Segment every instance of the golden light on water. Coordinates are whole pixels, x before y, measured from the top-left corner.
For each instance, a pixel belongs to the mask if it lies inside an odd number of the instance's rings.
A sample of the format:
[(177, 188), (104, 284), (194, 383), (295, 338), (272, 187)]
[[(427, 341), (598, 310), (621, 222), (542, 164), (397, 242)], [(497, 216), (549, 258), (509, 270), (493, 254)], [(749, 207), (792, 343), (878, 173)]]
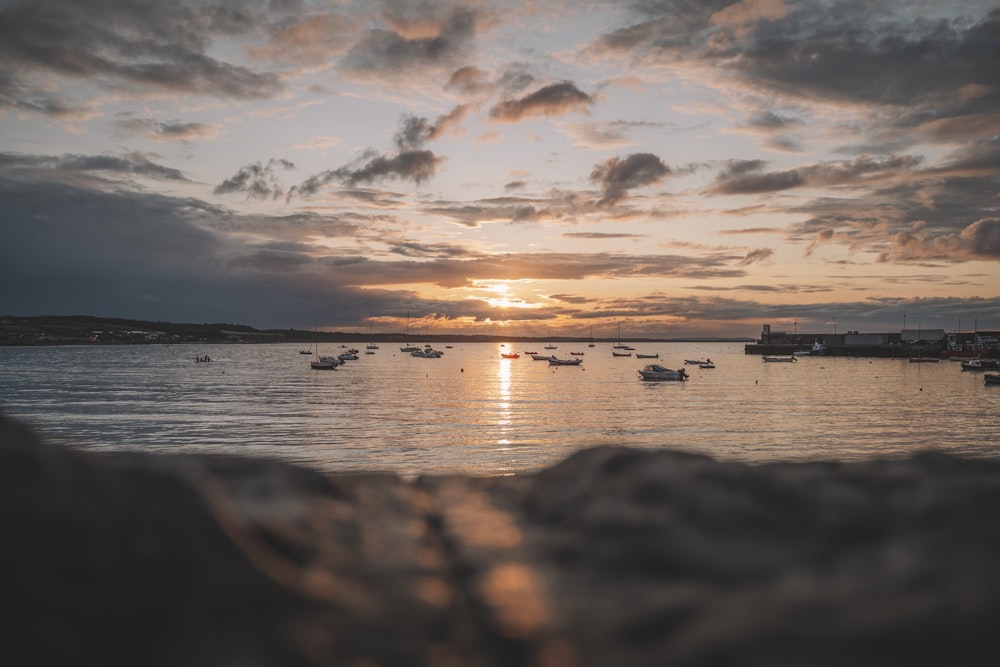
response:
[[(496, 443), (505, 448), (510, 445), (510, 433), (512, 421), (511, 404), (512, 370), (512, 364), (514, 360), (501, 357), (500, 362), (497, 366), (497, 426), (501, 436)], [(500, 347), (500, 353), (511, 351), (505, 347)]]

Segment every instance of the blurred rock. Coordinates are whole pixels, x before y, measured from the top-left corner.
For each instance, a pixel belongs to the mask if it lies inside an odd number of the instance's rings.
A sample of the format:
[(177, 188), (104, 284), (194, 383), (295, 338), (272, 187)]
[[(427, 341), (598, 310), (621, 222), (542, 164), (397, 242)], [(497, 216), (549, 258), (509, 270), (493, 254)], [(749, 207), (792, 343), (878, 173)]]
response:
[(408, 481), (389, 475), (327, 475), (277, 462), (232, 457), (91, 453), (45, 444), (16, 424), (0, 420), (0, 589), (8, 617), (0, 632), (0, 659), (8, 665), (285, 666), (289, 665), (538, 667), (682, 665), (950, 665), (997, 664), (992, 634), (1000, 618), (1000, 462), (921, 453), (907, 460), (746, 466), (676, 452), (604, 448), (586, 450), (534, 475), (497, 479), (445, 476)]

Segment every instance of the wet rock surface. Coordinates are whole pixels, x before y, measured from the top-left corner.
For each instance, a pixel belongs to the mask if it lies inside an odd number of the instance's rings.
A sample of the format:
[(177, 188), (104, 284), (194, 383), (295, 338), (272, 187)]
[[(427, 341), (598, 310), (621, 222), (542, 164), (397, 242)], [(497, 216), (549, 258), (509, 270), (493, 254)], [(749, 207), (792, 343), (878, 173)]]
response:
[(284, 464), (244, 458), (88, 453), (42, 443), (22, 428), (3, 420), (0, 424), (0, 588), (7, 611), (0, 650), (6, 664), (237, 665), (631, 666), (636, 665), (995, 665), (1000, 654), (993, 638), (1000, 616), (1000, 462), (920, 454), (906, 460), (745, 466), (675, 452), (604, 448), (585, 450), (538, 474), (496, 479), (450, 476), (405, 480), (389, 475), (328, 475)]

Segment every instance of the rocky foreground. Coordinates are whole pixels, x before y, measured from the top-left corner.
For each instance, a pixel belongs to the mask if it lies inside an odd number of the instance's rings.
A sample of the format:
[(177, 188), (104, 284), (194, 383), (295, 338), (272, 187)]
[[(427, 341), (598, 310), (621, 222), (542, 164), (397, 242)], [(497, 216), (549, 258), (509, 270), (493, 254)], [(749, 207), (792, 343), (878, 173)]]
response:
[(16, 425), (0, 420), (0, 595), (6, 619), (0, 626), (0, 657), (7, 665), (200, 666), (526, 666), (541, 667), (705, 665), (995, 665), (1000, 655), (1000, 462), (922, 454), (903, 461), (745, 466), (674, 452), (604, 448), (584, 451), (539, 474), (510, 478), (432, 477), (409, 481), (385, 474), (330, 476), (284, 464), (240, 458), (85, 453), (42, 443)]

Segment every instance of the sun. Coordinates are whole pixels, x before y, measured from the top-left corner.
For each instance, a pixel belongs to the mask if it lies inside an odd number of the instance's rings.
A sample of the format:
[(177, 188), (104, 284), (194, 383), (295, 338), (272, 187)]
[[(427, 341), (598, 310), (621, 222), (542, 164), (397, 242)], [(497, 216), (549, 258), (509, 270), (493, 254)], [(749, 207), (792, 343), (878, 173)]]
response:
[(505, 281), (496, 281), (498, 282), (480, 283), (476, 285), (477, 288), (488, 293), (483, 299), (492, 307), (501, 309), (512, 308), (538, 308), (539, 304), (531, 303), (518, 296), (513, 292), (511, 283)]

